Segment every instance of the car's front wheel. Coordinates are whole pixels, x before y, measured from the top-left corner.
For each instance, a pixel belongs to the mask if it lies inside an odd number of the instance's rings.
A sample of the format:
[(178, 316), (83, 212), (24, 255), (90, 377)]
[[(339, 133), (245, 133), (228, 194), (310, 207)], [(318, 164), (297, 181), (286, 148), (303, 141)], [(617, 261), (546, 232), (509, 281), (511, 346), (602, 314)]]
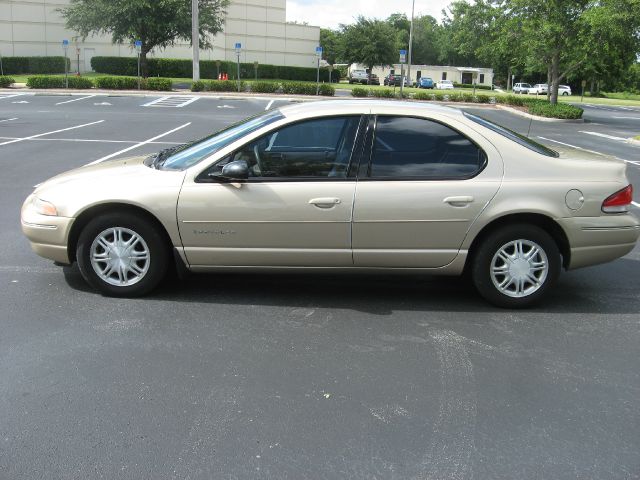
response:
[(483, 239), (472, 260), (471, 271), (473, 281), (479, 293), (490, 302), (497, 306), (505, 308), (523, 308), (533, 305), (543, 298), (558, 278), (561, 268), (561, 257), (559, 249), (553, 238), (544, 230), (536, 226), (523, 224), (507, 226), (493, 232)]
[(111, 296), (126, 297), (134, 297), (143, 295), (154, 289), (164, 278), (169, 262), (169, 250), (168, 245), (156, 226), (142, 216), (128, 213), (107, 214), (96, 217), (86, 225), (79, 236), (76, 254), (79, 268), (86, 281), (92, 286), (104, 294)]

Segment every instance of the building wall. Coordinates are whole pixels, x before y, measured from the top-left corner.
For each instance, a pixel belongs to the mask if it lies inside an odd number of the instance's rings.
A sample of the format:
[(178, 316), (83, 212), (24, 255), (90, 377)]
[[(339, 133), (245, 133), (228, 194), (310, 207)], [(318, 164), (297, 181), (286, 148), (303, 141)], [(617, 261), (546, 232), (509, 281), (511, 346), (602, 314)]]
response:
[[(269, 64), (313, 67), (316, 61), (315, 48), (319, 43), (320, 27), (292, 24), (286, 22), (286, 0), (232, 0), (228, 8), (224, 30), (213, 39), (213, 49), (201, 50), (200, 57), (204, 60), (236, 60), (235, 43), (242, 43), (241, 61)], [(70, 0), (0, 0), (0, 53), (4, 56), (35, 56), (62, 55), (62, 39), (70, 40), (69, 56), (72, 62), (72, 71), (78, 67), (76, 48), (80, 49), (80, 71), (88, 71), (91, 56), (135, 56), (134, 50), (128, 45), (113, 45), (109, 36), (93, 36), (84, 40), (65, 28), (63, 19), (56, 10), (67, 5)], [(187, 43), (181, 43), (163, 50), (157, 49), (151, 52), (150, 56), (173, 58), (191, 58), (191, 46)]]
[[(459, 83), (463, 83), (462, 80), (463, 73), (467, 72), (472, 74), (477, 74), (476, 84), (481, 85), (491, 86), (493, 82), (493, 69), (487, 68), (470, 67), (468, 68), (451, 66), (411, 65), (411, 78), (413, 82), (417, 81), (417, 75), (419, 71), (423, 77), (430, 77), (436, 82), (443, 79), (443, 73), (446, 73), (446, 79)], [(381, 81), (393, 70), (396, 74), (400, 74), (401, 69), (401, 65), (397, 64), (396, 65), (384, 67), (373, 67), (373, 73), (379, 77)], [(403, 74), (407, 75), (407, 66), (405, 65)], [(484, 75), (484, 81), (480, 82), (480, 74)], [(353, 68), (365, 69), (361, 66), (353, 66)]]

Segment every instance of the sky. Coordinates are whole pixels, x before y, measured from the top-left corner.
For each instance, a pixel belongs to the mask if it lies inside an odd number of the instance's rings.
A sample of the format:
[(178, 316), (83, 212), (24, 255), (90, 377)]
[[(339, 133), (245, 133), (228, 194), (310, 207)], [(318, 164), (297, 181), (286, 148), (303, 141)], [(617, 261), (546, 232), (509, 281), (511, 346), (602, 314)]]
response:
[[(308, 24), (325, 28), (337, 29), (340, 24), (348, 24), (353, 23), (358, 15), (383, 19), (396, 12), (405, 13), (410, 19), (412, 0), (287, 0), (287, 21), (307, 22)], [(450, 4), (452, 0), (415, 0), (415, 15), (431, 15), (440, 21), (442, 17), (441, 10)]]

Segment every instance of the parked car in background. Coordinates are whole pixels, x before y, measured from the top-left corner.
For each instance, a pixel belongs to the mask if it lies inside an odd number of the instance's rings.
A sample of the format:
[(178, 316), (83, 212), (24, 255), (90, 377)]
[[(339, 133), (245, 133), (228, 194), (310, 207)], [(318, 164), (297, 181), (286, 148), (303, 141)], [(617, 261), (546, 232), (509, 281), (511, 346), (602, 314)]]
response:
[(418, 82), (417, 88), (429, 89), (433, 89), (435, 85), (434, 84), (433, 80), (429, 77), (421, 77)]
[(399, 87), (401, 84), (402, 78), (404, 81), (404, 86), (409, 88), (410, 84), (409, 79), (405, 76), (401, 77), (400, 75), (396, 74), (390, 74), (385, 77), (383, 82), (385, 86), (394, 86), (394, 85)]
[(352, 70), (348, 77), (348, 82), (351, 84), (358, 83), (366, 85), (380, 85), (379, 79), (376, 74), (369, 74), (364, 70)]
[(530, 84), (526, 83), (516, 83), (513, 87), (513, 93), (516, 94), (526, 94), (530, 88), (532, 88)]
[(24, 202), (21, 213), (22, 229), (37, 254), (66, 266), (76, 261), (85, 280), (104, 295), (127, 297), (144, 295), (158, 286), (175, 261), (178, 271), (186, 269), (196, 272), (286, 270), (362, 272), (451, 275), (467, 273), (482, 296), (498, 306), (513, 308), (530, 306), (552, 291), (560, 272), (614, 260), (632, 251), (640, 234), (640, 220), (630, 212), (633, 197), (624, 162), (573, 149), (559, 153), (475, 115), (446, 107), (405, 102), (336, 100), (292, 105), (262, 113), (206, 137), (156, 153), (116, 159), (71, 170), (39, 184)]
[(572, 93), (570, 86), (564, 85), (560, 85), (558, 91), (558, 95), (568, 96), (573, 94)]
[(542, 95), (546, 95), (548, 91), (548, 85), (546, 84), (535, 84), (533, 87), (529, 88), (527, 92), (525, 92), (529, 94)]
[(445, 89), (454, 89), (453, 81), (449, 80), (441, 80), (436, 83), (436, 88), (444, 90)]

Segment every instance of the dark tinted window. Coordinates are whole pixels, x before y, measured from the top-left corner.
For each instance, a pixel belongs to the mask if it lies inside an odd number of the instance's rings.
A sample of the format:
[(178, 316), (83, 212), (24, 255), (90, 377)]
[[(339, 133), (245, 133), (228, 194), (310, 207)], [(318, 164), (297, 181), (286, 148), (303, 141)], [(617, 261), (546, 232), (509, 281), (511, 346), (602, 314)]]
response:
[(371, 167), (371, 177), (376, 178), (383, 177), (406, 178), (411, 177), (434, 178), (469, 178), (484, 168), (485, 158), (484, 153), (471, 141), (456, 131), (442, 124), (429, 120), (406, 117), (388, 117), (380, 116), (377, 120)]
[(511, 130), (494, 123), (481, 117), (465, 112), (464, 115), (468, 118), (481, 125), (527, 148), (540, 154), (551, 157), (557, 157), (560, 155), (555, 151), (526, 137)]
[(274, 131), (255, 141), (248, 144), (228, 158), (214, 166), (210, 173), (220, 172), (223, 165), (231, 161), (244, 160), (249, 165), (250, 177), (261, 178), (289, 178), (293, 177), (320, 178), (346, 178), (354, 144), (361, 116), (346, 116), (315, 119), (301, 122)]

